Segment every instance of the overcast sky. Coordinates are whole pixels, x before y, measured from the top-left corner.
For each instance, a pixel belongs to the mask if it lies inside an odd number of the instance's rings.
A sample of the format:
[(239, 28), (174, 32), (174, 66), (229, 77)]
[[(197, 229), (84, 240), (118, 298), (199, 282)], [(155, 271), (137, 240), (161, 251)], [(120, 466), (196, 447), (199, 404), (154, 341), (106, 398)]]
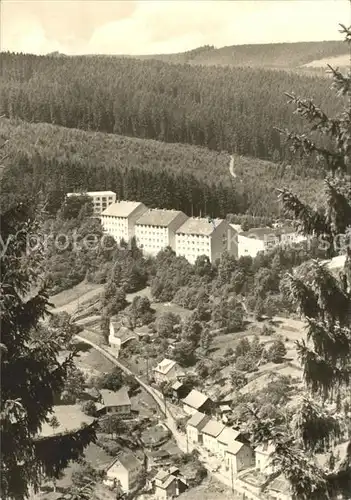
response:
[(237, 44), (326, 40), (336, 40), (342, 38), (338, 31), (338, 23), (349, 25), (351, 13), (349, 0), (233, 0), (229, 1), (213, 0), (159, 0), (129, 0), (1, 0), (1, 50), (41, 54), (58, 51), (68, 54), (144, 54), (180, 52), (208, 44), (218, 47)]

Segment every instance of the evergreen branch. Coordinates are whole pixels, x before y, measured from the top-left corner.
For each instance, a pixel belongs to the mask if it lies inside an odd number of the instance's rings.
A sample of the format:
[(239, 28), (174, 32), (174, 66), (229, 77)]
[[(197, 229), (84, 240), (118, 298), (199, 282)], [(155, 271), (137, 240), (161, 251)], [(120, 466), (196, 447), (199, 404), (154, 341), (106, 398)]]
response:
[(313, 341), (314, 347), (317, 354), (325, 359), (329, 363), (345, 366), (350, 363), (351, 337), (351, 331), (349, 327), (342, 327), (338, 324), (332, 325), (324, 321), (307, 317), (306, 319), (308, 323), (307, 339)]
[(346, 181), (348, 179), (342, 179), (343, 185), (340, 185), (340, 181), (332, 178), (326, 178), (325, 180), (328, 209), (327, 220), (331, 227), (334, 234), (339, 235), (345, 233), (347, 228), (351, 226), (351, 183)]
[(309, 272), (305, 279), (317, 300), (320, 311), (320, 317), (332, 323), (339, 322), (340, 325), (348, 325), (349, 321), (351, 306), (350, 297), (348, 293), (343, 290), (340, 283), (328, 269), (326, 265), (321, 263), (317, 260), (312, 260), (308, 266), (309, 268)]
[(342, 386), (348, 386), (350, 382), (351, 371), (351, 367), (342, 368), (338, 368), (324, 359), (315, 352), (307, 347), (306, 343), (303, 341), (296, 341), (296, 348), (303, 367), (304, 377), (307, 386), (312, 393), (322, 396), (325, 400), (332, 397), (339, 391)]
[(324, 215), (317, 211), (312, 209), (310, 206), (303, 204), (297, 196), (287, 189), (278, 189), (279, 195), (279, 199), (283, 204), (284, 212), (286, 216), (290, 217), (293, 215), (297, 222), (298, 231), (305, 235), (323, 236), (331, 234), (331, 228)]
[(318, 299), (314, 292), (308, 286), (304, 280), (299, 278), (299, 277), (287, 274), (286, 279), (284, 283), (284, 290), (288, 297), (293, 303), (297, 305), (298, 310), (299, 314), (308, 317), (318, 317), (321, 313), (320, 307), (318, 303)]
[(46, 477), (53, 478), (57, 478), (62, 470), (66, 468), (70, 461), (75, 461), (79, 459), (88, 444), (96, 441), (96, 431), (99, 423), (95, 420), (92, 424), (82, 426), (82, 428), (74, 432), (59, 434), (53, 436), (37, 438), (34, 443), (36, 456), (39, 464)]
[(310, 131), (319, 131), (325, 134), (330, 134), (331, 136), (335, 136), (340, 134), (340, 123), (338, 119), (329, 119), (327, 115), (319, 108), (314, 104), (312, 99), (304, 99), (297, 97), (293, 94), (286, 93), (285, 94), (289, 99), (289, 104), (293, 103), (297, 106), (295, 112), (297, 114), (308, 120), (310, 122), (315, 122)]
[(309, 398), (303, 397), (300, 405), (295, 409), (291, 424), (292, 424), (292, 430), (297, 440), (301, 443), (304, 450), (315, 452), (317, 449), (326, 451), (334, 441), (342, 436), (342, 432), (339, 420), (322, 408), (315, 402)]
[(343, 153), (339, 152), (332, 152), (325, 148), (317, 146), (315, 142), (307, 138), (305, 134), (297, 134), (286, 130), (276, 129), (282, 135), (286, 136), (286, 142), (291, 144), (290, 149), (294, 154), (300, 151), (303, 155), (310, 156), (315, 153), (318, 161), (324, 159), (327, 169), (333, 172), (339, 170), (346, 171), (347, 167), (345, 163), (345, 159)]

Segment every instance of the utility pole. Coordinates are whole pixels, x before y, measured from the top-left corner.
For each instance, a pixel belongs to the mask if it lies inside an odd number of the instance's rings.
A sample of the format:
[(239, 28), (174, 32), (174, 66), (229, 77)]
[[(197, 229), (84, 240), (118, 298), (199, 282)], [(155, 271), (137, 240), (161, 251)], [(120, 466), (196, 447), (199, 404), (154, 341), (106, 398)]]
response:
[(232, 458), (230, 459), (231, 469), (231, 485), (232, 491), (234, 494), (234, 482), (233, 467)]
[(186, 440), (187, 454), (189, 453), (189, 444), (187, 430), (186, 432)]
[(146, 356), (146, 371), (147, 383), (149, 383), (149, 360), (148, 351), (147, 349)]

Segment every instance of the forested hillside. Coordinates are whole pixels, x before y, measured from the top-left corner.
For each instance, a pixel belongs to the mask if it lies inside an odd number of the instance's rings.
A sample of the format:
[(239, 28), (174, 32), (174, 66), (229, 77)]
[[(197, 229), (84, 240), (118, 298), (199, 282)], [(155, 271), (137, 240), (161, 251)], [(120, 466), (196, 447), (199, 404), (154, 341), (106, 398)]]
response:
[(223, 65), (258, 68), (264, 68), (295, 69), (307, 64), (315, 60), (343, 55), (347, 53), (347, 48), (343, 42), (337, 41), (322, 41), (320, 42), (278, 43), (272, 44), (253, 44), (229, 46), (218, 48), (211, 46), (204, 46), (183, 53), (173, 54), (164, 54), (141, 56), (137, 57), (141, 59), (155, 59), (172, 63), (184, 63), (202, 65)]
[(279, 133), (274, 130), (273, 126), (301, 130), (300, 118), (291, 114), (284, 91), (294, 92), (299, 95), (313, 97), (329, 113), (334, 114), (338, 109), (338, 104), (329, 89), (330, 80), (314, 76), (303, 76), (283, 71), (243, 68), (191, 66), (184, 64), (169, 64), (154, 60), (142, 61), (127, 58), (105, 57), (56, 57), (3, 53), (0, 56), (0, 114), (10, 118), (17, 117), (30, 122), (46, 122), (73, 128), (79, 128), (136, 137), (204, 146), (217, 151), (226, 151), (266, 159), (289, 159), (291, 153), (282, 145)]
[(279, 215), (276, 187), (288, 186), (301, 194), (302, 198), (312, 202), (318, 199), (321, 186), (317, 171), (313, 172), (302, 164), (291, 167), (247, 157), (235, 156), (235, 170), (238, 176), (234, 181), (229, 172), (229, 155), (194, 146), (178, 144), (168, 144), (155, 141), (123, 137), (111, 134), (88, 132), (45, 124), (31, 124), (17, 120), (0, 119), (0, 136), (4, 142), (9, 139), (2, 150), (5, 156), (3, 164), (9, 167), (3, 171), (1, 200), (2, 208), (11, 207), (16, 200), (31, 198), (37, 202), (40, 197), (47, 202), (47, 210), (54, 215), (60, 206), (67, 191), (110, 189), (116, 191), (120, 199), (141, 200), (148, 206), (179, 209), (190, 215), (207, 215), (224, 217), (227, 213), (244, 213), (273, 216)]

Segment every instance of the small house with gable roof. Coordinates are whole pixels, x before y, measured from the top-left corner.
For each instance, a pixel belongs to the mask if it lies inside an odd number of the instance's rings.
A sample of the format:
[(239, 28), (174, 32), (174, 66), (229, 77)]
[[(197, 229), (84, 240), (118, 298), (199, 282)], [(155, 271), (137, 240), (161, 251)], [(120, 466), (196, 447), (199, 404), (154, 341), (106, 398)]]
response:
[(119, 485), (124, 493), (128, 493), (136, 487), (140, 478), (143, 468), (143, 464), (130, 452), (124, 452), (119, 455), (106, 471), (106, 477), (103, 483), (110, 487), (116, 487)]
[(203, 445), (206, 449), (215, 454), (219, 454), (219, 446), (217, 438), (223, 430), (225, 426), (220, 422), (216, 421), (218, 420), (211, 419), (203, 428), (201, 432), (203, 437)]
[(189, 448), (193, 448), (197, 444), (203, 445), (202, 430), (209, 421), (210, 417), (200, 412), (196, 412), (188, 421), (186, 425), (187, 440)]
[(100, 389), (101, 399), (101, 405), (99, 413), (106, 413), (110, 414), (113, 413), (122, 417), (130, 416), (131, 412), (131, 402), (129, 397), (127, 387), (123, 387), (117, 391), (113, 391), (105, 389)]
[(175, 379), (179, 376), (183, 374), (183, 371), (177, 363), (173, 360), (165, 358), (153, 369), (154, 378), (156, 383), (160, 384), (163, 382), (169, 382)]
[(192, 415), (198, 411), (204, 413), (211, 413), (213, 409), (214, 405), (213, 401), (206, 395), (194, 389), (182, 400), (184, 410), (188, 415)]
[(229, 444), (225, 451), (225, 466), (226, 470), (230, 475), (235, 474), (241, 471), (249, 468), (253, 466), (255, 462), (254, 453), (250, 446), (241, 442), (235, 440)]

